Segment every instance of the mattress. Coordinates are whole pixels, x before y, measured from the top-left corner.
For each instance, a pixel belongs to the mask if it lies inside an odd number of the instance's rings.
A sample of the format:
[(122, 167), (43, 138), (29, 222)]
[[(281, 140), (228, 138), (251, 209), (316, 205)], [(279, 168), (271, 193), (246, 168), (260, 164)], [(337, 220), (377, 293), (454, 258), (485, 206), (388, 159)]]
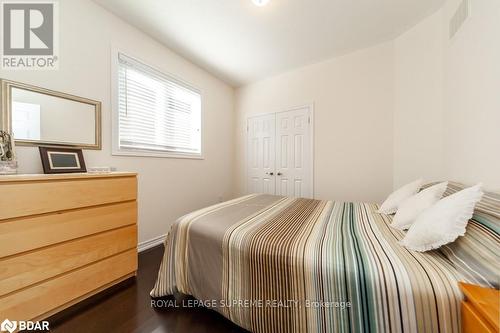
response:
[(397, 243), (405, 234), (390, 227), (391, 216), (377, 213), (378, 205), (368, 203), (347, 203), (256, 194), (252, 194), (191, 213), (181, 218), (172, 226), (165, 243), (165, 252), (154, 289), (150, 292), (152, 297), (160, 297), (179, 293), (191, 295), (238, 325), (252, 332), (460, 332), (460, 302), (462, 298), (457, 282), (464, 281), (489, 286), (497, 286), (500, 245), (498, 233), (491, 228), (491, 220), (496, 224), (495, 216), (485, 215), (488, 223), (470, 221), (463, 248), (459, 244), (424, 253), (409, 251)]

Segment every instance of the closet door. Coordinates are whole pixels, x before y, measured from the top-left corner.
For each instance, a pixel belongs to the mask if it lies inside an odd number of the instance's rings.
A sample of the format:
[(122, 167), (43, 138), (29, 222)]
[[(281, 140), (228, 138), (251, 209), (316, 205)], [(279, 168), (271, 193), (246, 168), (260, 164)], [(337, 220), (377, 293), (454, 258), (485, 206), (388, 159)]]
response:
[(312, 198), (312, 160), (311, 129), (310, 112), (309, 108), (300, 108), (288, 111), (276, 113), (276, 194), (286, 196)]
[(247, 125), (247, 180), (247, 193), (258, 193), (275, 194), (275, 183), (276, 179), (275, 172), (275, 128), (276, 124), (275, 119), (275, 114), (249, 118)]

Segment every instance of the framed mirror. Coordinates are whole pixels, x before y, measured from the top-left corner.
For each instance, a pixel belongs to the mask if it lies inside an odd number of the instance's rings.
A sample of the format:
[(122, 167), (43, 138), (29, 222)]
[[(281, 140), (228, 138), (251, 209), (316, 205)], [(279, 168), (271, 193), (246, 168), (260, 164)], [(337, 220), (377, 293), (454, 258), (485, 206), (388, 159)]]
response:
[(66, 146), (87, 149), (101, 149), (101, 102), (30, 85), (1, 79), (1, 97), (2, 101), (1, 120), (1, 128), (12, 133), (16, 144), (33, 146), (48, 145)]

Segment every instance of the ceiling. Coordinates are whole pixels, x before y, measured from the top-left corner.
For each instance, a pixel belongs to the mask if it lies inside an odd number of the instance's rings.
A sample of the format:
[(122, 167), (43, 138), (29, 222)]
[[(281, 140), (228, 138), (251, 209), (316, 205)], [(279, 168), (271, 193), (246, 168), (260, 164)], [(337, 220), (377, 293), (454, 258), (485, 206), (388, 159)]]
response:
[(239, 86), (295, 68), (314, 63), (392, 39), (439, 8), (445, 0), (271, 0), (267, 6), (258, 7), (248, 0), (93, 0), (153, 37), (171, 49), (233, 86)]

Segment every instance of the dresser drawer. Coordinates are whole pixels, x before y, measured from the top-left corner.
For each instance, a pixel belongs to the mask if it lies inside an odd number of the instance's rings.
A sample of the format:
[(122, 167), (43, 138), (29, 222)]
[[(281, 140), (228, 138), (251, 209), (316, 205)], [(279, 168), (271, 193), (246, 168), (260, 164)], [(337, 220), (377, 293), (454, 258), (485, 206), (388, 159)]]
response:
[(90, 178), (66, 180), (46, 180), (27, 182), (5, 182), (0, 184), (0, 194), (2, 194), (2, 199), (0, 202), (0, 220), (45, 213), (118, 202), (136, 200), (137, 186), (136, 177), (111, 177), (109, 178)]
[(0, 260), (0, 297), (15, 291), (89, 264), (131, 249), (136, 249), (137, 239), (137, 225), (133, 225), (117, 229), (44, 248), (13, 256)]
[(133, 201), (116, 204), (105, 205), (87, 208), (14, 219), (4, 221), (0, 221), (0, 258), (27, 251), (63, 242), (77, 238), (86, 236), (136, 223), (137, 219), (137, 201)]
[(482, 316), (475, 311), (473, 305), (466, 301), (462, 301), (461, 307), (462, 325), (462, 333), (497, 333), (485, 320)]
[(10, 294), (5, 297), (0, 298), (0, 312), (4, 318), (8, 318), (11, 320), (36, 320), (52, 314), (55, 309), (60, 310), (80, 300), (133, 274), (137, 266), (137, 254), (135, 249), (134, 249), (78, 269), (57, 277)]

